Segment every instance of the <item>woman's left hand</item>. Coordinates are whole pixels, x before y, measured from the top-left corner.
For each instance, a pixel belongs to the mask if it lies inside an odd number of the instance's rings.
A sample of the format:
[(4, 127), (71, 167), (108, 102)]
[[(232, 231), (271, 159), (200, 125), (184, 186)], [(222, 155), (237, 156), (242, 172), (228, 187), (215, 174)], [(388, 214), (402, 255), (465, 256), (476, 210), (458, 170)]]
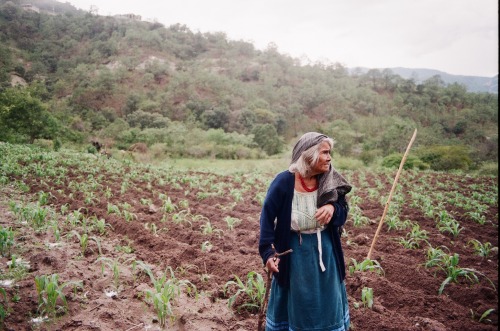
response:
[(334, 206), (331, 204), (327, 204), (317, 209), (315, 216), (315, 217), (320, 224), (321, 225), (326, 225), (331, 221), (334, 211)]

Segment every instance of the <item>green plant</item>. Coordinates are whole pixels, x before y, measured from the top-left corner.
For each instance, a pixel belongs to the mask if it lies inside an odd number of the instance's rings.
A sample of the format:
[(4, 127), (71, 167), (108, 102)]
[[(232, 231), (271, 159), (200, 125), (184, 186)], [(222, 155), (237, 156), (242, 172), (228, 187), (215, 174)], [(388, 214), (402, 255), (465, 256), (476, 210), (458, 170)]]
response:
[(104, 235), (106, 233), (106, 229), (109, 228), (113, 229), (112, 225), (106, 222), (106, 220), (102, 218), (98, 220), (96, 216), (92, 216), (90, 219), (90, 222), (91, 220), (93, 226), (95, 227), (97, 231), (100, 235)]
[(369, 271), (373, 271), (377, 273), (378, 274), (383, 274), (384, 272), (383, 268), (381, 266), (378, 261), (369, 259), (366, 259), (358, 263), (355, 258), (351, 258), (351, 263), (349, 266), (349, 271), (350, 275), (352, 275), (357, 271), (362, 271), (360, 272)]
[(453, 219), (445, 223), (441, 222), (437, 224), (437, 226), (440, 232), (453, 234), (452, 235), (455, 239), (464, 228), (460, 226), (459, 222)]
[(202, 225), (201, 224), (202, 233), (212, 235), (210, 234), (216, 233), (220, 238), (223, 232), (221, 229), (217, 229), (214, 227), (212, 225), (210, 221), (206, 221), (206, 223)]
[(470, 211), (466, 213), (473, 221), (481, 225), (485, 224), (486, 222), (486, 217), (479, 212), (475, 211)]
[(479, 318), (477, 316), (477, 312), (473, 312), (475, 311), (472, 309), (470, 309), (472, 319), (475, 320), (476, 320), (477, 318), (478, 322), (482, 323), (483, 321), (492, 323), (491, 322), (491, 320), (486, 318), (491, 314), (491, 313), (495, 311), (495, 309), (491, 308), (483, 312)]
[[(0, 327), (3, 327), (4, 322), (6, 317), (8, 313), (8, 309), (6, 307), (7, 302), (7, 298), (6, 291), (2, 288), (0, 286), (0, 294), (2, 298), (2, 300), (0, 303)], [(5, 307), (4, 305), (5, 302)]]
[(489, 242), (482, 243), (476, 239), (473, 239), (468, 242), (468, 245), (472, 245), (476, 254), (482, 257), (488, 257), (490, 254), (493, 248), (491, 243)]
[(427, 260), (424, 267), (429, 268), (435, 266), (436, 266), (444, 259), (442, 258), (447, 255), (442, 248), (448, 250), (448, 248), (444, 246), (434, 248), (431, 246), (428, 247), (426, 258), (427, 256)]
[(14, 231), (10, 228), (4, 228), (2, 225), (0, 228), (0, 254), (3, 256), (10, 256), (12, 246), (14, 245)]
[(367, 217), (363, 215), (361, 209), (357, 206), (353, 206), (355, 207), (351, 209), (351, 219), (355, 227), (359, 227), (364, 226), (370, 223), (370, 219)]
[(96, 244), (98, 248), (99, 255), (103, 254), (102, 253), (100, 242), (98, 238), (94, 236), (89, 237), (87, 233), (84, 233), (80, 235), (75, 229), (68, 234), (68, 238), (71, 238), (75, 236), (78, 238), (80, 244), (81, 252), (82, 256), (84, 256), (87, 251), (89, 240), (93, 240)]
[(428, 235), (427, 236), (427, 231), (423, 230), (421, 230), (419, 225), (416, 223), (414, 223), (410, 232), (407, 233), (405, 238), (399, 238), (398, 242), (404, 247), (408, 249), (415, 249), (420, 247), (420, 242), (423, 241), (427, 241)]
[(0, 274), (0, 279), (13, 279), (17, 281), (24, 279), (28, 274), (30, 266), (29, 262), (19, 257), (14, 254), (11, 255), (11, 260), (7, 262), (7, 266), (8, 266), (7, 270), (3, 270)]
[[(189, 293), (193, 293), (196, 294), (196, 287), (190, 282), (186, 280), (177, 280), (171, 267), (167, 267), (167, 270), (158, 277), (155, 277), (150, 267), (141, 261), (137, 261), (137, 265), (142, 268), (142, 270), (148, 274), (153, 284), (153, 289), (145, 291), (146, 300), (152, 303), (158, 318), (159, 323), (161, 327), (165, 327), (168, 316), (172, 320), (174, 317), (172, 307), (172, 301), (179, 296), (182, 287), (186, 287)], [(167, 271), (169, 271), (170, 278), (167, 278)]]
[(261, 306), (262, 306), (265, 294), (265, 284), (262, 275), (254, 271), (252, 271), (247, 274), (247, 280), (244, 284), (241, 279), (237, 275), (233, 275), (235, 280), (229, 281), (224, 285), (224, 295), (228, 295), (227, 294), (230, 288), (236, 287), (236, 292), (229, 298), (228, 302), (228, 306), (232, 307), (236, 300), (239, 295), (244, 294), (248, 301), (239, 306), (238, 310), (241, 309), (245, 309), (252, 312), (257, 312)]
[[(486, 310), (481, 316), (478, 321), (480, 322), (480, 323), (494, 311), (496, 310), (491, 308), (487, 310)], [(485, 320), (490, 322), (492, 321), (490, 320)]]
[(101, 257), (96, 260), (102, 262), (102, 270), (104, 274), (104, 267), (105, 265), (109, 267), (112, 272), (113, 276), (113, 284), (116, 291), (120, 291), (120, 263), (118, 259), (113, 259), (106, 257)]
[(40, 191), (39, 193), (38, 191), (38, 202), (40, 206), (47, 205), (49, 201), (50, 198), (53, 197), (51, 193), (49, 192)]
[(442, 294), (446, 285), (451, 282), (457, 282), (458, 277), (464, 277), (469, 280), (473, 282), (479, 282), (477, 275), (476, 276), (477, 271), (473, 269), (469, 268), (462, 268), (458, 266), (459, 258), (459, 254), (456, 253), (452, 255), (447, 255), (443, 256), (442, 261), (443, 262), (439, 267), (446, 273), (447, 277), (442, 283), (438, 291), (439, 294)]
[(224, 219), (227, 225), (229, 230), (234, 230), (235, 226), (241, 223), (241, 220), (238, 218), (233, 217), (229, 216), (226, 216)]
[(115, 204), (108, 203), (107, 206), (107, 214), (114, 214), (121, 215), (121, 212), (118, 206), (114, 205)]
[(177, 206), (171, 201), (170, 197), (165, 196), (164, 194), (160, 194), (160, 199), (164, 200), (163, 201), (162, 210), (166, 213), (170, 213), (174, 212), (177, 208)]
[[(55, 317), (58, 311), (65, 313), (67, 309), (67, 303), (65, 295), (63, 293), (63, 289), (67, 286), (71, 285), (77, 287), (82, 287), (81, 282), (67, 282), (59, 285), (57, 274), (48, 275), (35, 276), (35, 285), (38, 296), (38, 310), (41, 315), (45, 314), (50, 317)], [(57, 304), (58, 299), (60, 299), (63, 305), (61, 306)]]
[(138, 219), (137, 215), (127, 210), (123, 210), (122, 212), (124, 217), (127, 223), (135, 219), (137, 220)]
[(361, 298), (362, 300), (363, 306), (372, 309), (374, 301), (373, 294), (373, 289), (368, 287), (363, 287), (361, 294)]
[(209, 242), (211, 241), (205, 241), (201, 244), (201, 248), (202, 252), (208, 252), (212, 249), (213, 245)]

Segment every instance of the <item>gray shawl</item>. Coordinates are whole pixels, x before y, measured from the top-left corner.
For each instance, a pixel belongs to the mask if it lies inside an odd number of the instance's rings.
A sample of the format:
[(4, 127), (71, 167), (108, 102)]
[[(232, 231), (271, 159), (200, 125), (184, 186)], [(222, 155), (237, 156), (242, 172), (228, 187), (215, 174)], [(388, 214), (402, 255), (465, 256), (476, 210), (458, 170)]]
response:
[[(317, 206), (319, 207), (332, 202), (337, 201), (339, 194), (344, 195), (351, 191), (352, 187), (342, 175), (336, 171), (331, 164), (329, 171), (323, 174), (317, 175), (318, 183), (318, 195)], [(315, 132), (308, 132), (301, 137), (293, 148), (291, 163), (295, 163), (299, 159), (303, 152), (312, 147), (321, 143), (325, 139), (329, 136)]]

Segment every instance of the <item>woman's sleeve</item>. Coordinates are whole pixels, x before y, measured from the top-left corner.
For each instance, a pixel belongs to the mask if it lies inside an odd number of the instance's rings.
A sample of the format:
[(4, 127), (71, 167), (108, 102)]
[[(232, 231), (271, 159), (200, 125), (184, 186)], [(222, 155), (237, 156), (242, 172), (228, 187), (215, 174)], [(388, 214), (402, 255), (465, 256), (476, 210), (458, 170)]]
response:
[(347, 219), (349, 208), (345, 195), (340, 195), (337, 201), (333, 202), (333, 203), (335, 210), (330, 223), (334, 226), (335, 226), (339, 227), (344, 225)]
[(275, 254), (275, 250), (272, 245), (274, 244), (275, 238), (275, 223), (280, 207), (280, 186), (275, 179), (271, 184), (269, 188), (265, 199), (263, 205), (260, 218), (260, 229), (259, 252), (262, 258), (264, 265), (269, 258)]

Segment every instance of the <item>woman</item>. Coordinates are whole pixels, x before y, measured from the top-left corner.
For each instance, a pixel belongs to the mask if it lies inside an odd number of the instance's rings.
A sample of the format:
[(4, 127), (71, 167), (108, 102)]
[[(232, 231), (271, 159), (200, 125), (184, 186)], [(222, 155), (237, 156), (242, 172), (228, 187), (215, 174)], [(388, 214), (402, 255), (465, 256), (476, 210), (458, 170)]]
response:
[[(313, 131), (303, 135), (296, 144), (293, 150), (291, 163), (288, 170), (278, 174), (269, 187), (261, 213), (259, 251), (265, 265), (273, 274), (272, 282), (266, 317), (266, 330), (286, 330), (343, 331), (349, 328), (350, 322), (345, 283), (345, 267), (340, 238), (341, 226), (345, 223), (349, 209), (345, 196), (351, 189), (350, 184), (332, 167), (330, 152), (333, 146), (333, 140), (325, 135)], [(290, 248), (292, 252), (277, 258), (275, 254), (287, 252)]]

